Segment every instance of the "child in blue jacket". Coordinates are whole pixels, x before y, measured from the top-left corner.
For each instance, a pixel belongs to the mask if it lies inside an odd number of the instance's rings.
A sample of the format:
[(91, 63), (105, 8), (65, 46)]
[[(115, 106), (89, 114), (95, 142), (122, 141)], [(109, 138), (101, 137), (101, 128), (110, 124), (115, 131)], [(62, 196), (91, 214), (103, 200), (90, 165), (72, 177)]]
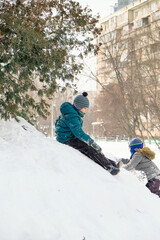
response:
[(84, 91), (83, 94), (79, 95), (76, 96), (73, 102), (73, 106), (70, 102), (65, 102), (61, 105), (60, 110), (61, 114), (58, 118), (55, 123), (55, 126), (56, 138), (58, 142), (68, 145), (78, 150), (82, 153), (87, 156), (94, 161), (107, 170), (113, 175), (115, 175), (119, 172), (119, 168), (118, 168), (116, 163), (113, 161), (107, 158), (101, 153), (101, 149), (99, 145), (95, 143), (93, 139), (82, 130), (83, 121), (82, 119), (85, 115), (87, 112), (89, 105), (89, 101), (87, 97), (88, 94)]

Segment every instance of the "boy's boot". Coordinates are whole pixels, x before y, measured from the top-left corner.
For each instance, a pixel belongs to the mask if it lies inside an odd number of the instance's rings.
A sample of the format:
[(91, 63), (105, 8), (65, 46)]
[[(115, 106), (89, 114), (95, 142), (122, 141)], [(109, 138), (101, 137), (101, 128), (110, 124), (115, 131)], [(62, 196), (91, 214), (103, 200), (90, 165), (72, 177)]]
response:
[(117, 175), (120, 171), (120, 169), (116, 167), (112, 167), (109, 171), (111, 175)]

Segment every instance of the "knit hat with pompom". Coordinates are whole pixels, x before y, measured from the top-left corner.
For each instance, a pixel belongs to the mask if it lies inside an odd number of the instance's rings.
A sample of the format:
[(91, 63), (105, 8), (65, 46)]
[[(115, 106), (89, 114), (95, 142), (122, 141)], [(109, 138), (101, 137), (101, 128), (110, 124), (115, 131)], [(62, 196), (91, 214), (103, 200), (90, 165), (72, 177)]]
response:
[(88, 93), (87, 92), (83, 92), (81, 95), (77, 95), (74, 99), (73, 104), (76, 108), (76, 109), (81, 110), (83, 108), (89, 108), (89, 102), (88, 97), (87, 99)]

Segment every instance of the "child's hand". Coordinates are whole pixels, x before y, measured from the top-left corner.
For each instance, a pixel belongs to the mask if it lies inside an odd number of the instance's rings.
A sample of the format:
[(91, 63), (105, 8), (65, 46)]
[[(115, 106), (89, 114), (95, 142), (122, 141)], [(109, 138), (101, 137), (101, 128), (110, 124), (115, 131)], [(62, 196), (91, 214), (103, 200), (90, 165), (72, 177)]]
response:
[(119, 158), (119, 162), (123, 162), (121, 163), (125, 164), (129, 163), (130, 159), (121, 158), (120, 160)]

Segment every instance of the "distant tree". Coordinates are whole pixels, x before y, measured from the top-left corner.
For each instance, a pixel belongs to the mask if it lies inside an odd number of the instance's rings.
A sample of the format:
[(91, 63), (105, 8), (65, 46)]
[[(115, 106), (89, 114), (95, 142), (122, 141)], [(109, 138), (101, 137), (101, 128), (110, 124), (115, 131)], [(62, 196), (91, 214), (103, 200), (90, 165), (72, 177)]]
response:
[(29, 120), (33, 120), (33, 113), (39, 113), (37, 114), (46, 118), (48, 105), (46, 99), (51, 97), (58, 86), (62, 83), (64, 88), (72, 83), (76, 74), (77, 74), (83, 69), (80, 60), (90, 52), (97, 53), (97, 46), (92, 40), (96, 38), (100, 31), (96, 26), (99, 16), (93, 17), (90, 9), (81, 7), (79, 3), (71, 0), (37, 0), (23, 1), (17, 0), (13, 1), (1, 0), (2, 4), (0, 8), (0, 16), (1, 14), (0, 24), (0, 111), (1, 118), (7, 119), (20, 115)]
[[(140, 30), (128, 32), (128, 34), (121, 34), (118, 30), (114, 30), (116, 34), (109, 34), (104, 38), (108, 37), (108, 40), (101, 38), (102, 46), (100, 51), (104, 72), (104, 78), (102, 83), (97, 79), (101, 84), (103, 91), (103, 102), (105, 102), (108, 107), (108, 119), (109, 117), (109, 110), (112, 116), (110, 119), (115, 119), (121, 130), (125, 135), (131, 138), (135, 136), (140, 136), (141, 138), (148, 137), (154, 138), (154, 134), (157, 137), (159, 130), (154, 133), (153, 129), (159, 129), (160, 124), (159, 120), (160, 112), (159, 108), (160, 98), (160, 83), (159, 78), (160, 74), (159, 61), (160, 44), (159, 37), (159, 28), (156, 26), (155, 30), (148, 25)], [(111, 101), (114, 112), (108, 105)], [(110, 128), (111, 130), (114, 122), (115, 121), (111, 121)], [(113, 83), (115, 85), (112, 92), (111, 89)], [(116, 103), (113, 102), (115, 98)], [(109, 96), (110, 102), (108, 99)]]
[(121, 116), (123, 110), (123, 106), (121, 98), (122, 98), (120, 90), (118, 85), (114, 83), (110, 83), (105, 89), (101, 91), (97, 98), (96, 104), (97, 112), (96, 110), (97, 119), (103, 123), (103, 127), (105, 131), (103, 131), (103, 136), (114, 136), (119, 135), (121, 136), (125, 134), (125, 130), (126, 126)]

